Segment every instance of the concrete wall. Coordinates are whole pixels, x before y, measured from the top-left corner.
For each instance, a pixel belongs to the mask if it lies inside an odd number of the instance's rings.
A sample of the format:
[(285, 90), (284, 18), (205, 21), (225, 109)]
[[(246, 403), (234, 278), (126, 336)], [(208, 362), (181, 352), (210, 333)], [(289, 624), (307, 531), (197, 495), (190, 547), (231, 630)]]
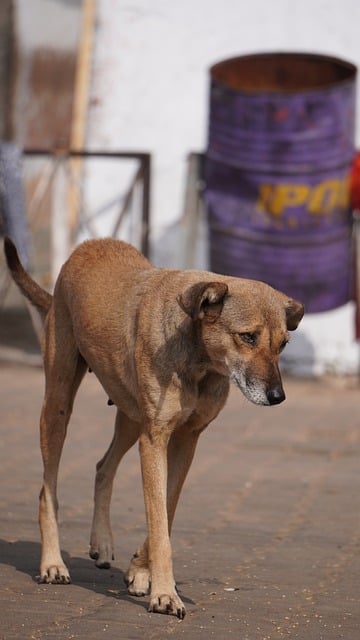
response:
[[(245, 53), (280, 50), (308, 51), (340, 56), (360, 66), (359, 28), (360, 20), (360, 3), (356, 0), (307, 0), (296, 3), (285, 0), (251, 0), (223, 0), (219, 3), (212, 0), (127, 0), (97, 0), (97, 18), (87, 136), (88, 148), (144, 150), (152, 152), (154, 161), (152, 210), (152, 231), (155, 263), (176, 265), (181, 257), (178, 252), (180, 229), (178, 221), (183, 209), (186, 163), (186, 155), (193, 150), (205, 150), (208, 101), (208, 70), (214, 62)], [(286, 365), (298, 373), (321, 373), (329, 370), (341, 373), (352, 373), (358, 370), (358, 348), (354, 338), (354, 307), (350, 304), (331, 312), (307, 316), (286, 352)], [(14, 0), (21, 54), (26, 58), (35, 47), (44, 50), (55, 48), (61, 54), (76, 47), (79, 27), (78, 18), (79, 0)], [(28, 108), (24, 110), (25, 95), (17, 101), (21, 106), (15, 115), (17, 139), (24, 144), (29, 136), (29, 129), (24, 129), (24, 111), (29, 118)], [(117, 191), (116, 171), (100, 180), (99, 190), (111, 195)], [(18, 78), (18, 90), (20, 94), (28, 80), (28, 66), (25, 65)], [(102, 200), (93, 183), (91, 201)], [(203, 266), (205, 253), (200, 251), (199, 266)], [(358, 146), (360, 130), (358, 125)]]
[(55, 148), (66, 148), (70, 142), (77, 52), (81, 14), (81, 0), (14, 0), (15, 45), (16, 59), (15, 72), (13, 80), (12, 131), (14, 139), (23, 147), (48, 149)]
[[(342, 57), (360, 66), (359, 28), (360, 20), (360, 3), (356, 0), (305, 0), (295, 3), (288, 0), (253, 0), (249, 2), (237, 0), (184, 0), (172, 2), (165, 0), (130, 0), (125, 3), (121, 0), (98, 0), (98, 16), (88, 128), (88, 145), (93, 148), (150, 150), (154, 157), (152, 223), (155, 262), (162, 263), (165, 243), (168, 262), (176, 253), (176, 224), (183, 207), (186, 156), (190, 150), (205, 150), (208, 102), (208, 69), (215, 62), (236, 55), (253, 52), (283, 50), (316, 52)], [(358, 370), (358, 347), (354, 339), (354, 309), (351, 303), (332, 312), (306, 316), (301, 330), (294, 335), (284, 360), (288, 367), (298, 373), (322, 373), (326, 371), (353, 373)]]
[(125, 3), (120, 0), (98, 0), (98, 16), (91, 102), (89, 117), (88, 140), (91, 147), (149, 149), (154, 153), (156, 174), (154, 188), (154, 223), (156, 230), (176, 220), (181, 210), (186, 153), (191, 150), (203, 150), (205, 146), (208, 102), (208, 68), (216, 61), (238, 54), (270, 50), (304, 50), (340, 56), (360, 65), (360, 50), (358, 36), (360, 5), (356, 0), (344, 0), (343, 4), (335, 0), (304, 0), (300, 3), (293, 3), (288, 0), (254, 0), (250, 2), (235, 0), (224, 0), (218, 3), (210, 0), (186, 0), (171, 2), (164, 0), (133, 0)]

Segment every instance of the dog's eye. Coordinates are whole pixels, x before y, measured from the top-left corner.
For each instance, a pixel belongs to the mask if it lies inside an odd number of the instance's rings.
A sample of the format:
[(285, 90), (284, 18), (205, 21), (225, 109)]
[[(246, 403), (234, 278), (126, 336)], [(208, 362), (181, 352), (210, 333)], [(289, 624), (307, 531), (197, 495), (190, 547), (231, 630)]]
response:
[(257, 341), (257, 334), (255, 333), (246, 332), (244, 333), (239, 333), (239, 335), (242, 341), (243, 342), (248, 345), (251, 346), (255, 346), (255, 345)]

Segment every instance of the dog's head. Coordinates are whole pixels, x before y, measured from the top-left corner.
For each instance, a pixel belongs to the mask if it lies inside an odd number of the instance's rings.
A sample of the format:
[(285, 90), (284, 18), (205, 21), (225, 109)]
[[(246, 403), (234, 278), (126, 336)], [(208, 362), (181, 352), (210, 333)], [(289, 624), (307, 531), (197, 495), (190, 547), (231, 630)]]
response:
[(304, 310), (303, 305), (261, 282), (231, 278), (225, 278), (219, 281), (209, 282), (200, 282), (187, 289), (177, 300), (183, 310), (199, 328), (202, 342), (212, 366), (218, 373), (228, 376), (241, 390), (246, 397), (255, 404), (268, 405), (278, 404), (285, 399), (279, 368), (279, 356), (289, 340), (289, 331), (295, 330), (303, 316)]

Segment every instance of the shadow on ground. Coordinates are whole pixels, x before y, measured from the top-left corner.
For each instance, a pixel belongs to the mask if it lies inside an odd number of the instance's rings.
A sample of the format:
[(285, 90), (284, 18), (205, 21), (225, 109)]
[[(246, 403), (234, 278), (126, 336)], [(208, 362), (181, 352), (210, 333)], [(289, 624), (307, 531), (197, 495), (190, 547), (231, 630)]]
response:
[[(99, 595), (125, 601), (139, 606), (147, 612), (148, 606), (147, 598), (139, 598), (128, 594), (124, 579), (125, 571), (114, 566), (109, 570), (96, 568), (92, 560), (80, 557), (72, 556), (62, 550), (62, 556), (72, 576), (74, 586), (81, 587)], [(40, 543), (32, 541), (22, 541), (10, 542), (0, 538), (0, 564), (7, 565), (14, 568), (18, 572), (28, 575), (33, 581), (39, 584), (39, 576), (38, 567), (41, 551)], [(181, 595), (186, 604), (194, 604), (192, 600)], [(49, 587), (66, 588), (66, 585), (48, 585)]]

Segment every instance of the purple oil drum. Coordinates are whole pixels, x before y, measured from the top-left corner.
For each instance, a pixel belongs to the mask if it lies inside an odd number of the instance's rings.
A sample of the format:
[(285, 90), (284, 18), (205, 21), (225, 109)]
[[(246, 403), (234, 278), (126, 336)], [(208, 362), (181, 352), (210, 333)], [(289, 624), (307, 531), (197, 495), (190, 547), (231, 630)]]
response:
[(319, 55), (295, 53), (273, 53), (244, 56), (220, 62), (211, 68), (210, 110), (208, 144), (205, 161), (205, 199), (208, 216), (211, 270), (220, 273), (263, 281), (304, 303), (307, 312), (319, 312), (335, 308), (348, 302), (352, 296), (352, 214), (350, 205), (349, 176), (354, 154), (356, 67), (348, 62)]

